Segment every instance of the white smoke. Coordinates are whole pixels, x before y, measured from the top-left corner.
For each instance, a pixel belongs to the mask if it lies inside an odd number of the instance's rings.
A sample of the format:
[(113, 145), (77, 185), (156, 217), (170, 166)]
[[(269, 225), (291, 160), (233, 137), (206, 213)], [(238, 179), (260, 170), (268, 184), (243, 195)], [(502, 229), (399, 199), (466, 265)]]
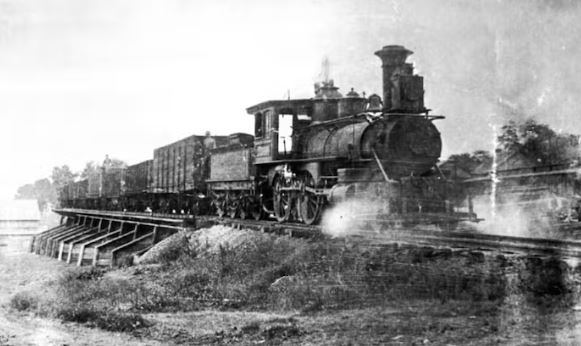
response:
[(554, 236), (555, 228), (555, 224), (570, 217), (569, 213), (571, 209), (569, 199), (560, 197), (549, 192), (546, 192), (532, 200), (518, 197), (505, 198), (501, 203), (491, 203), (491, 196), (479, 196), (473, 199), (474, 209), (479, 218), (485, 219), (477, 225), (477, 229), (481, 232), (492, 234), (527, 237), (547, 237)]
[(360, 235), (367, 232), (366, 227), (369, 222), (374, 222), (378, 214), (378, 210), (377, 203), (362, 199), (352, 199), (335, 204), (326, 209), (322, 216), (321, 225), (324, 233), (333, 237), (341, 237), (353, 235)]

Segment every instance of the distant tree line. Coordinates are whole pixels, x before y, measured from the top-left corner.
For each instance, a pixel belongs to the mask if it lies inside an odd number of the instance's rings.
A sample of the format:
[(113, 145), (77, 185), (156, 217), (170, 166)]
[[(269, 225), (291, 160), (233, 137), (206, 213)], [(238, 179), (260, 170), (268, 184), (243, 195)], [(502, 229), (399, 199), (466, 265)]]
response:
[(512, 153), (519, 153), (540, 165), (551, 165), (569, 163), (579, 160), (579, 135), (575, 135), (567, 133), (557, 133), (547, 125), (538, 123), (531, 119), (518, 123), (511, 121), (502, 127), (502, 131), (498, 138), (500, 149)]
[[(53, 168), (52, 173), (50, 177), (37, 180), (33, 183), (23, 185), (18, 188), (14, 199), (36, 199), (40, 210), (42, 211), (46, 209), (49, 203), (53, 205), (57, 205), (59, 191), (66, 185), (76, 180), (81, 180), (86, 179), (90, 176), (99, 173), (101, 168), (95, 161), (86, 162), (85, 168), (80, 172), (73, 173), (68, 165), (58, 166)], [(116, 158), (110, 159), (107, 157), (102, 165), (115, 168), (127, 166), (125, 162)]]
[[(579, 146), (580, 136), (567, 133), (558, 133), (545, 124), (541, 124), (532, 119), (528, 119), (521, 122), (510, 121), (501, 127), (501, 131), (497, 138), (497, 144), (496, 153), (502, 152), (505, 157), (514, 153), (520, 154), (541, 166), (568, 164), (578, 164), (581, 149)], [(473, 172), (475, 168), (483, 164), (488, 165), (492, 164), (493, 157), (492, 152), (481, 150), (470, 153), (464, 153), (452, 155), (446, 161), (453, 162), (458, 167), (463, 169), (468, 172)]]

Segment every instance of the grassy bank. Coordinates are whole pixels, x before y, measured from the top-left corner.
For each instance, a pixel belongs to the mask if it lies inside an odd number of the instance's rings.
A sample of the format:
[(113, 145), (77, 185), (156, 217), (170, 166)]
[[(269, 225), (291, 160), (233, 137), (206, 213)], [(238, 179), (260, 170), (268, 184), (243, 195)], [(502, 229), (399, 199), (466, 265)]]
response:
[[(426, 248), (393, 246), (389, 248), (364, 247), (354, 243), (335, 242), (316, 242), (271, 236), (253, 232), (242, 234), (240, 239), (219, 244), (210, 244), (191, 235), (181, 234), (157, 252), (153, 263), (115, 270), (105, 270), (93, 268), (71, 268), (41, 291), (24, 291), (13, 296), (10, 305), (14, 309), (86, 324), (108, 330), (142, 333), (154, 324), (142, 316), (150, 313), (177, 312), (181, 313), (208, 310), (231, 311), (264, 311), (299, 314), (305, 316), (330, 312), (337, 313), (348, 310), (401, 308), (414, 305), (439, 306), (440, 314), (447, 311), (490, 316), (496, 314), (500, 306), (526, 286), (520, 285), (511, 273), (515, 268), (502, 260), (486, 260), (482, 254), (462, 253)], [(245, 328), (249, 332), (260, 328), (249, 321)]]

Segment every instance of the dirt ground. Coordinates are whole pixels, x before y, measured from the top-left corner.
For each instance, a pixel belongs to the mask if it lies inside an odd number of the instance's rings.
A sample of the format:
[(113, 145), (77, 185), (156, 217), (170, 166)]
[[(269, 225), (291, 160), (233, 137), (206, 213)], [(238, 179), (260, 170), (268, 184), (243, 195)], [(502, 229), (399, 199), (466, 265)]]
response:
[(181, 344), (225, 344), (248, 345), (262, 344), (273, 345), (454, 345), (520, 345), (580, 345), (581, 329), (579, 325), (581, 315), (563, 313), (537, 318), (529, 312), (515, 313), (515, 311), (504, 311), (500, 316), (489, 312), (486, 307), (473, 307), (468, 310), (461, 306), (443, 305), (439, 302), (419, 302), (409, 305), (390, 308), (367, 308), (309, 314), (282, 314), (209, 311), (174, 314), (151, 314), (146, 318), (157, 323), (157, 330), (149, 336), (162, 340), (172, 335), (171, 341)]
[(8, 306), (13, 293), (25, 290), (41, 290), (67, 266), (58, 261), (27, 253), (26, 238), (0, 238), (0, 346), (11, 345), (196, 345), (216, 344), (256, 345), (470, 345), (581, 345), (581, 308), (576, 307), (550, 314), (533, 309), (523, 302), (513, 301), (501, 306), (490, 306), (485, 303), (426, 301), (400, 301), (378, 307), (369, 306), (356, 309), (308, 312), (234, 311), (209, 310), (184, 313), (159, 313), (143, 315), (147, 320), (153, 322), (153, 326), (142, 330), (135, 335), (113, 333), (76, 324), (40, 318), (28, 313), (16, 312)]
[(165, 344), (155, 341), (146, 341), (121, 333), (112, 333), (96, 329), (87, 328), (73, 323), (63, 323), (57, 320), (43, 319), (24, 313), (17, 312), (8, 308), (8, 303), (13, 294), (21, 290), (42, 289), (44, 283), (55, 278), (66, 266), (58, 261), (26, 253), (29, 238), (0, 236), (0, 346), (13, 345), (98, 345), (161, 345)]

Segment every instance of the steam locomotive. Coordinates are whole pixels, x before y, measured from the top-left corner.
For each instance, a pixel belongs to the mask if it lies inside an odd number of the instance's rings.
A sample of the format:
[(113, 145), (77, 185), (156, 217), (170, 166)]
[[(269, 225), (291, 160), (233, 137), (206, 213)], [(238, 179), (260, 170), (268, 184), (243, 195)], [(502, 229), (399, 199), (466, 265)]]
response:
[(477, 220), (469, 200), (461, 201), (452, 184), (439, 173), (436, 165), (441, 153), (441, 136), (433, 122), (444, 117), (430, 114), (424, 106), (423, 77), (414, 74), (413, 65), (405, 61), (412, 52), (402, 46), (390, 45), (374, 53), (382, 60), (383, 80), (383, 98), (376, 94), (366, 97), (352, 90), (343, 96), (331, 79), (315, 85), (315, 96), (311, 98), (266, 101), (246, 109), (254, 118), (254, 136), (238, 132), (229, 136), (192, 136), (154, 151), (154, 159), (116, 171), (105, 166), (97, 179), (100, 187), (91, 189), (91, 179), (70, 184), (61, 191), (61, 204), (65, 207), (171, 212), (212, 213), (222, 216), (259, 219), (273, 217), (281, 222), (292, 221), (313, 224), (318, 222), (326, 205), (363, 200), (373, 206), (366, 214), (387, 222), (454, 224), (462, 220)]

